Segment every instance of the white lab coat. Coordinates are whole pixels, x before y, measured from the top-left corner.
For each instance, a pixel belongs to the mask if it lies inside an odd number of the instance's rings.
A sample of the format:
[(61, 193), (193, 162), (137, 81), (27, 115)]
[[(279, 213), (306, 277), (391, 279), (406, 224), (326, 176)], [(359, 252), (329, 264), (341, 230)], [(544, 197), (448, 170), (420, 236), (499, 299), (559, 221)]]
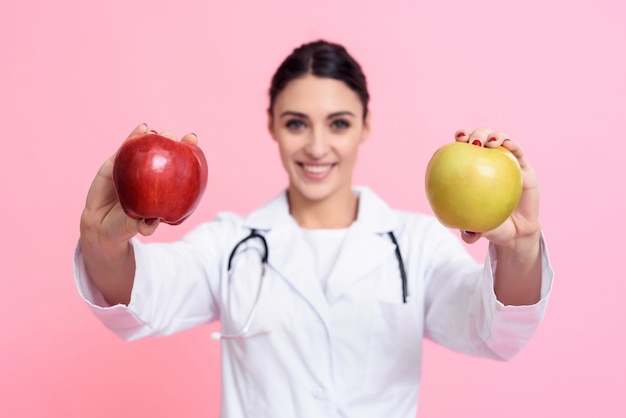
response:
[[(238, 332), (247, 318), (255, 296), (260, 274), (260, 240), (254, 240), (235, 257), (229, 303), (227, 261), (233, 247), (254, 228), (265, 235), (269, 249), (269, 263), (257, 316), (250, 330), (269, 329), (268, 333), (246, 339), (222, 342), (222, 417), (234, 418), (247, 417), (373, 417), (415, 417), (420, 380), (422, 339), (426, 337), (461, 353), (509, 360), (531, 338), (544, 315), (553, 275), (542, 240), (542, 300), (534, 306), (505, 306), (497, 301), (493, 290), (493, 247), (489, 251), (485, 265), (479, 265), (467, 254), (457, 237), (430, 216), (394, 211), (366, 187), (354, 190), (360, 197), (358, 217), (348, 231), (338, 260), (328, 279), (326, 294), (314, 272), (311, 255), (289, 210), (285, 192), (245, 218), (226, 212), (191, 232), (180, 241), (167, 244), (145, 244), (133, 239), (136, 262), (136, 274), (130, 305), (107, 306), (86, 273), (79, 247), (75, 257), (75, 275), (79, 292), (102, 322), (120, 337), (130, 340), (148, 336), (165, 335), (220, 319), (224, 332)], [(395, 232), (406, 266), (410, 302), (403, 305), (400, 274), (393, 244), (386, 232)]]

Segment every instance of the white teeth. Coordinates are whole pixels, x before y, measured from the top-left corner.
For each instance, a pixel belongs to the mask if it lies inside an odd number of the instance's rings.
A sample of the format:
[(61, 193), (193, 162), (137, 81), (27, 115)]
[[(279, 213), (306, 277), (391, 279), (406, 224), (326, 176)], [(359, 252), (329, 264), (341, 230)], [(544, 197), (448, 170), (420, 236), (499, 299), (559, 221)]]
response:
[(331, 167), (331, 165), (318, 165), (314, 166), (308, 165), (303, 165), (304, 169), (309, 172), (316, 174), (320, 174), (325, 172), (329, 170)]

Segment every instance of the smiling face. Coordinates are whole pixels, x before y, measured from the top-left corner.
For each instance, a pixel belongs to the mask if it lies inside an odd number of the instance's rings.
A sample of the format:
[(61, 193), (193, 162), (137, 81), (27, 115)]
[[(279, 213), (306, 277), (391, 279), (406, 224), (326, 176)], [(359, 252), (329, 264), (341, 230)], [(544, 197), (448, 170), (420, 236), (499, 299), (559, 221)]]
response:
[(290, 81), (277, 97), (269, 116), (269, 127), (271, 135), (278, 144), (282, 162), (289, 177), (289, 195), (291, 201), (315, 203), (334, 199), (339, 202), (351, 195), (352, 175), (356, 162), (359, 147), (369, 136), (369, 117), (363, 118), (363, 104), (358, 95), (343, 82), (335, 79), (307, 75), (300, 78)]

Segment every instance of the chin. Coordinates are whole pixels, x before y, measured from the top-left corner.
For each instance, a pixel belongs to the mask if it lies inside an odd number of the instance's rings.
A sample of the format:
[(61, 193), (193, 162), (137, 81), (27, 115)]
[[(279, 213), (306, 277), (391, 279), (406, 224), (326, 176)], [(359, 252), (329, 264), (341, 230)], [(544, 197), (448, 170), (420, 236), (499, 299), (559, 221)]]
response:
[[(304, 200), (312, 202), (320, 202), (338, 195), (341, 194), (344, 189), (344, 185), (332, 182), (313, 184), (299, 180), (297, 183), (291, 183), (289, 188), (290, 192), (295, 194)], [(352, 191), (351, 184), (348, 182), (347, 190), (351, 193)]]
[(307, 189), (303, 190), (299, 188), (297, 189), (292, 189), (292, 191), (299, 195), (302, 199), (313, 202), (323, 201), (333, 194), (327, 191), (319, 190), (313, 190)]

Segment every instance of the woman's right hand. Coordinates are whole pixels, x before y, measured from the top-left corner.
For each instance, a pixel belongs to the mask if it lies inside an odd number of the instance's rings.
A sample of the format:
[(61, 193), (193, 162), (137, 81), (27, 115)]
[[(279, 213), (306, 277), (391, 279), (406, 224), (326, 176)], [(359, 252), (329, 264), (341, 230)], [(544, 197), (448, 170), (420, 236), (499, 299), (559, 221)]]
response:
[[(114, 248), (127, 242), (138, 233), (145, 236), (153, 234), (156, 230), (159, 223), (158, 219), (144, 219), (136, 220), (128, 217), (121, 207), (113, 181), (113, 168), (115, 157), (115, 153), (103, 163), (92, 183), (87, 195), (86, 204), (81, 217), (81, 235), (102, 247), (101, 250), (105, 250), (110, 247)], [(127, 140), (134, 136), (146, 133), (157, 133), (157, 131), (150, 128), (145, 124), (140, 124), (128, 135)], [(183, 137), (182, 141), (197, 143), (197, 137), (193, 134), (188, 134)], [(175, 134), (165, 131), (158, 134), (176, 140)]]
[[(82, 213), (80, 227), (82, 244), (88, 244), (96, 246), (105, 253), (109, 250), (114, 251), (121, 247), (125, 247), (130, 239), (138, 233), (147, 236), (155, 232), (158, 226), (158, 220), (136, 220), (127, 216), (121, 207), (113, 181), (113, 168), (115, 153), (102, 164), (88, 191), (85, 207)], [(146, 124), (141, 124), (132, 131), (127, 139), (151, 131)]]

